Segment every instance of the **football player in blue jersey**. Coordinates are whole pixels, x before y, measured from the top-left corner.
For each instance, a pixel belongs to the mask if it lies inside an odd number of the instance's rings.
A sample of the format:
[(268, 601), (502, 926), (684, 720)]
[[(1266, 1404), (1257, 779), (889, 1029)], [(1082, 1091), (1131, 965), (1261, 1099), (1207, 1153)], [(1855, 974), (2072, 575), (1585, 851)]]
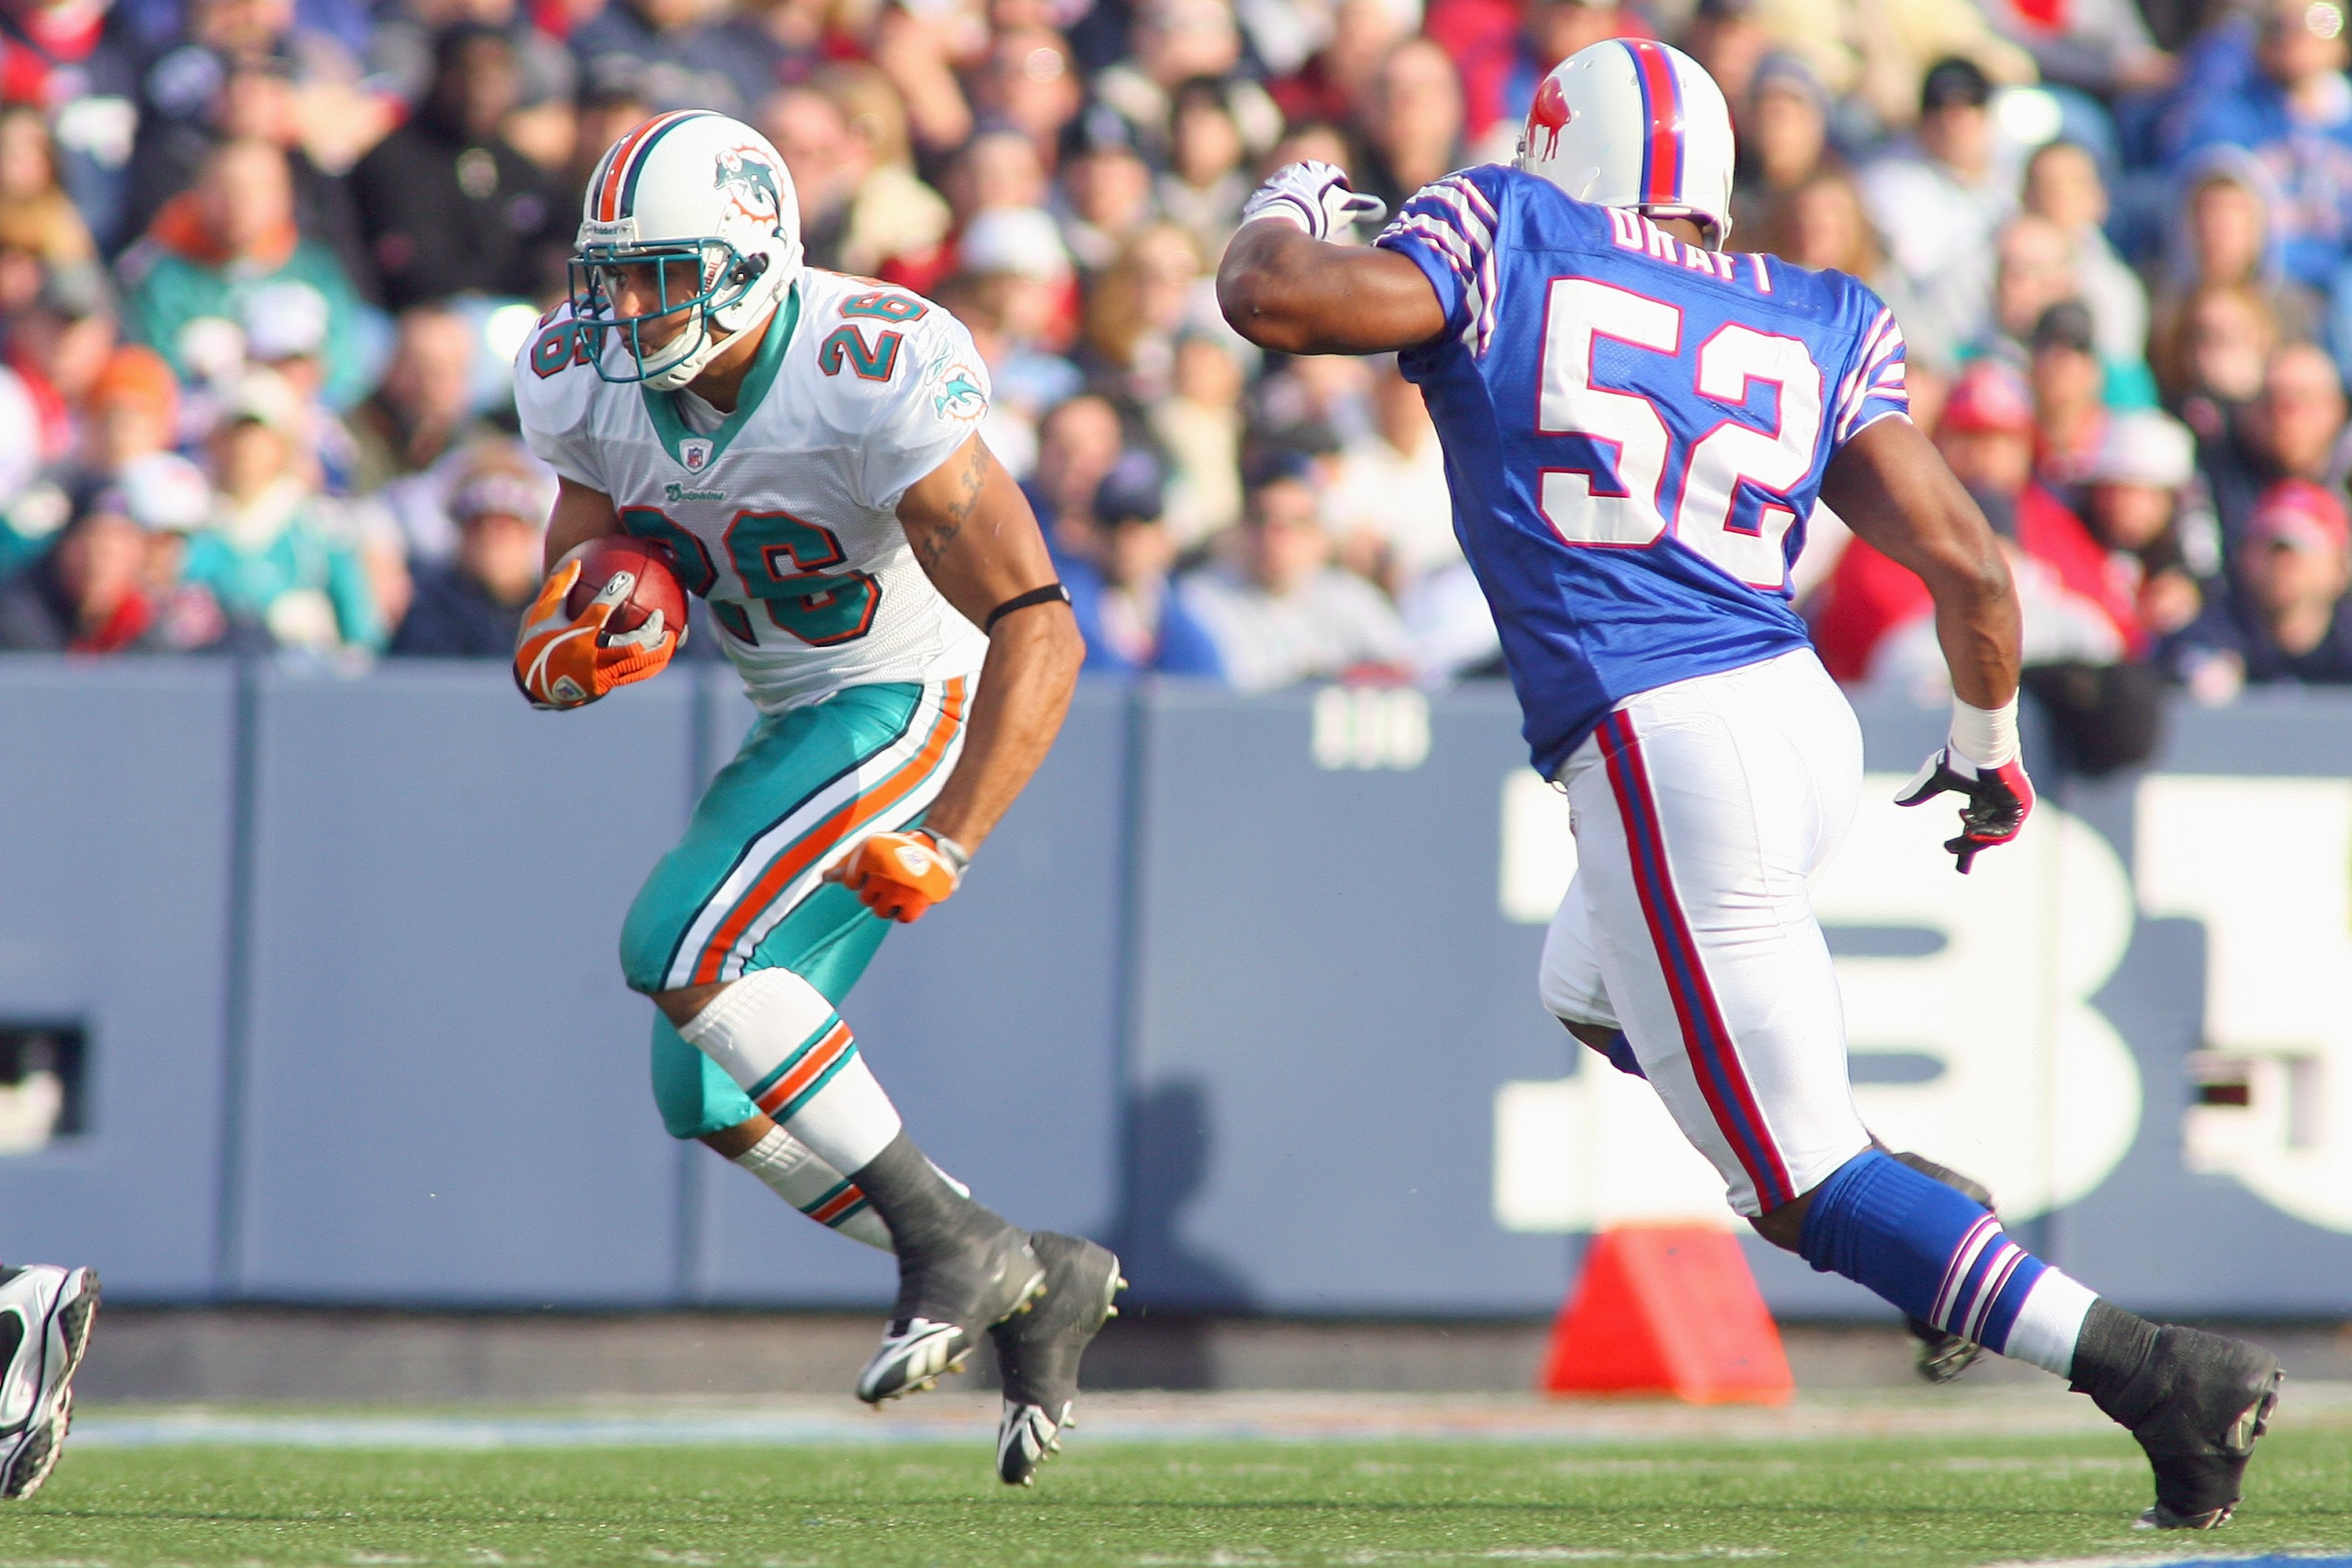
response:
[(1261, 347), (1296, 353), (1398, 352), (1441, 433), (1459, 540), (1494, 610), (1537, 768), (1569, 795), (1580, 863), (1543, 957), (1543, 999), (1578, 1037), (1650, 1080), (1683, 1131), (1724, 1175), (1732, 1205), (1769, 1240), (1870, 1289), (1942, 1336), (2045, 1366), (2134, 1433), (2153, 1464), (2157, 1498), (2142, 1524), (2205, 1529), (2228, 1520), (2282, 1382), (2276, 1359), (2255, 1346), (2124, 1312), (2015, 1244), (1991, 1212), (1930, 1166), (1879, 1149), (1860, 1120), (1848, 1082), (1841, 995), (1806, 885), (1850, 825), (1863, 773), (1859, 727), (1790, 605), (1790, 568), (1817, 499), (1928, 585), (1955, 694), (1950, 734), (1900, 799), (1959, 798), (1957, 869), (2019, 833), (2034, 799), (2017, 741), (2020, 606), (1998, 543), (1976, 506), (1907, 416), (1902, 336), (1886, 307), (1855, 279), (1726, 250), (1734, 142), (1721, 90), (1690, 58), (1654, 41), (1611, 39), (1572, 55), (1539, 84), (1514, 165), (1473, 167), (1421, 189), (1369, 248), (1331, 239), (1382, 208), (1327, 163), (1286, 165), (1253, 195), (1217, 278), (1226, 318)]

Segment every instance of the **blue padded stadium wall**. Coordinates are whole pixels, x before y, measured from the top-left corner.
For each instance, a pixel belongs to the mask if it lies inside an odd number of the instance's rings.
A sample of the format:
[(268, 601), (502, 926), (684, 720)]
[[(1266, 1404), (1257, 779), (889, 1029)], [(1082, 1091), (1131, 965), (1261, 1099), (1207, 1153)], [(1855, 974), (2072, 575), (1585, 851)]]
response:
[[(752, 717), (727, 669), (686, 668), (575, 716), (525, 711), (501, 667), (383, 666), (362, 677), (230, 664), (87, 664), (0, 658), (0, 1255), (91, 1261), (120, 1297), (156, 1301), (276, 1300), (451, 1307), (870, 1306), (887, 1298), (887, 1261), (788, 1214), (746, 1175), (661, 1134), (645, 1084), (648, 1007), (620, 986), (614, 948), (628, 897)], [(1123, 1248), (1139, 1303), (1162, 1310), (1444, 1317), (1548, 1313), (1594, 1225), (1721, 1208), (1646, 1092), (1572, 1044), (1536, 1002), (1535, 964), (1573, 853), (1559, 799), (1527, 770), (1507, 692), (1311, 689), (1256, 699), (1173, 684), (1083, 688), (1061, 742), (953, 904), (889, 941), (845, 1012), (879, 1071), (940, 1161), (1026, 1223), (1103, 1234)], [(2104, 782), (2039, 773), (2045, 803), (2026, 839), (1957, 879), (1934, 847), (1948, 825), (1886, 800), (1941, 731), (1935, 710), (1864, 704), (1871, 782), (1849, 846), (1815, 886), (1845, 989), (1858, 1096), (1874, 1130), (1990, 1178), (2021, 1237), (2127, 1305), (2221, 1315), (2352, 1314), (2352, 700), (2293, 692), (2176, 714), (2157, 767)], [(1860, 1290), (1750, 1242), (1768, 1299), (1791, 1316), (1882, 1316)], [(42, 1142), (44, 1103), (13, 1040), (72, 1032), (68, 1126)]]

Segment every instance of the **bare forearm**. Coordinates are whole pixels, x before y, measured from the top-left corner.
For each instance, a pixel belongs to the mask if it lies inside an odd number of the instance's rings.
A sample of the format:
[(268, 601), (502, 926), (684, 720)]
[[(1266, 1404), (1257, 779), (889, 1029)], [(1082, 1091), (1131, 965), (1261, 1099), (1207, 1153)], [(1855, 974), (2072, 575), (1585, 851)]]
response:
[(1950, 574), (1942, 584), (1930, 579), (1938, 641), (1948, 668), (1955, 695), (1974, 706), (1989, 710), (2001, 707), (2016, 695), (2019, 684), (2021, 625), (2020, 607), (2007, 567), (1996, 550), (1978, 572)]
[(1328, 244), (1276, 219), (1245, 225), (1228, 247), (1217, 277), (1218, 298), (1226, 320), (1240, 334), (1262, 347), (1288, 353), (1367, 353), (1394, 351), (1428, 342), (1444, 330), (1444, 316), (1433, 289), (1415, 263), (1391, 251)]
[(556, 563), (581, 543), (621, 531), (620, 521), (610, 497), (566, 479), (560, 482), (558, 495), (548, 522), (543, 549), (542, 571), (551, 571)]
[(1958, 698), (1981, 709), (2001, 708), (2017, 693), (2022, 615), (2002, 549), (1976, 503), (1933, 447), (1907, 420), (1889, 418), (1865, 428), (1836, 455), (1821, 495), (1860, 539), (1919, 576), (1932, 595), (1938, 637)]
[(1085, 649), (1074, 619), (1066, 606), (1049, 604), (1005, 616), (993, 632), (967, 727), (962, 754), (926, 818), (926, 826), (971, 852), (989, 836), (1047, 754), (1065, 718)]

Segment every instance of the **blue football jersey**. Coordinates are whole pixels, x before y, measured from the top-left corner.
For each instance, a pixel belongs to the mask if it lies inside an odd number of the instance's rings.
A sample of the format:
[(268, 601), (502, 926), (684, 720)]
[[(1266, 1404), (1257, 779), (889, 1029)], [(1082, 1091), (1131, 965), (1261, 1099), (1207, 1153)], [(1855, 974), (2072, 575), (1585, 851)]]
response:
[(1840, 445), (1879, 417), (1906, 412), (1902, 338), (1890, 312), (1866, 287), (1843, 273), (1808, 271), (1760, 255), (1713, 253), (1678, 242), (1636, 214), (1578, 202), (1544, 179), (1495, 164), (1451, 175), (1419, 191), (1375, 242), (1416, 261), (1446, 310), (1446, 333), (1400, 356), (1403, 374), (1422, 386), (1444, 448), (1457, 535), (1494, 611), (1537, 768), (1550, 778), (1618, 700), (1677, 680), (1745, 666), (1807, 645), (1806, 628), (1790, 605), (1790, 573), (1828, 462)]

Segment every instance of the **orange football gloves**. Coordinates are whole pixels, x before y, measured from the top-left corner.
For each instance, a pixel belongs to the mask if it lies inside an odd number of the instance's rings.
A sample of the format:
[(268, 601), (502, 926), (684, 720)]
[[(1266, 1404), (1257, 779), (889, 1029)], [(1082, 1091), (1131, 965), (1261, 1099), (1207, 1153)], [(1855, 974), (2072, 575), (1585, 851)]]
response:
[(826, 879), (845, 884), (876, 915), (909, 923), (955, 891), (971, 858), (955, 841), (921, 829), (877, 834), (864, 840), (826, 875)]
[(677, 645), (682, 628), (666, 626), (658, 611), (635, 632), (604, 635), (604, 624), (631, 584), (617, 576), (575, 617), (565, 613), (565, 601), (582, 569), (575, 560), (560, 566), (545, 582), (521, 626), (513, 665), (517, 684), (536, 709), (568, 710), (592, 702), (619, 686), (649, 678), (666, 667)]

